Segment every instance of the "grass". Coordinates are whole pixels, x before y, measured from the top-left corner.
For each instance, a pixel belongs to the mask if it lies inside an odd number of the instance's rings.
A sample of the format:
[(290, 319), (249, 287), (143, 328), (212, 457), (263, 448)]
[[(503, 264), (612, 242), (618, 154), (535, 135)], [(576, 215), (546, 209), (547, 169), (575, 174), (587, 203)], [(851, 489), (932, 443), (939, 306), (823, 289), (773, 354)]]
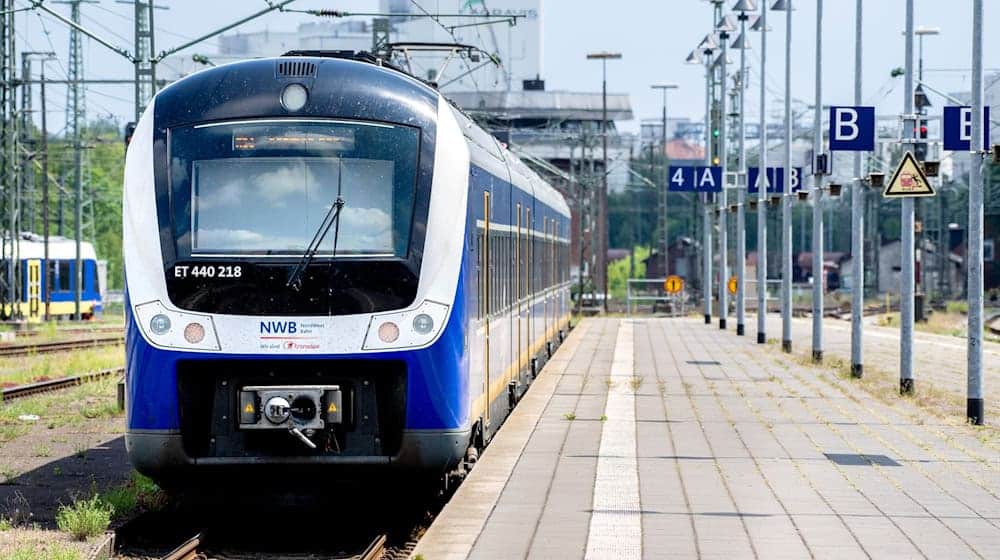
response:
[(70, 534), (74, 539), (83, 541), (98, 535), (102, 533), (108, 529), (115, 509), (96, 495), (88, 499), (82, 500), (76, 500), (70, 505), (60, 507), (55, 518), (58, 528), (62, 531)]
[[(898, 403), (901, 397), (899, 393), (899, 378), (897, 373), (887, 371), (881, 368), (866, 364), (863, 377), (858, 380), (851, 375), (851, 367), (849, 361), (838, 356), (826, 354), (822, 364), (816, 364), (806, 355), (798, 355), (794, 358), (802, 366), (832, 370), (838, 377), (859, 387), (882, 402), (892, 405)], [(920, 409), (945, 422), (952, 422), (957, 417), (964, 418), (966, 402), (962, 395), (943, 390), (929, 383), (917, 383), (915, 394), (904, 396), (906, 400), (914, 404)], [(995, 445), (1000, 439), (1000, 428), (993, 426), (975, 426), (977, 439), (984, 444)], [(859, 403), (858, 398), (847, 392), (847, 397)]]
[(0, 407), (0, 444), (27, 434), (34, 424), (19, 420), (19, 415), (34, 414), (40, 417), (39, 423), (53, 429), (68, 426), (80, 425), (92, 418), (114, 418), (122, 414), (117, 408), (117, 378), (109, 377), (62, 391), (42, 394), (13, 401)]
[(114, 508), (96, 495), (86, 500), (74, 500), (71, 505), (60, 507), (56, 515), (56, 524), (62, 532), (69, 533), (77, 541), (83, 541), (107, 531), (111, 523), (111, 517), (114, 513)]
[(123, 366), (124, 360), (124, 350), (122, 346), (108, 346), (106, 347), (82, 349), (73, 351), (15, 357), (0, 360), (0, 384), (9, 386), (82, 374), (110, 368)]
[(572, 421), (576, 419), (576, 417), (575, 413), (570, 412), (568, 413), (564, 413), (563, 415), (564, 419), (568, 421)]
[[(951, 301), (946, 303), (945, 310), (934, 311), (929, 314), (926, 321), (914, 322), (914, 330), (921, 332), (963, 338), (967, 337), (968, 309), (968, 303), (964, 301)], [(883, 327), (900, 328), (900, 317), (898, 312), (882, 314), (878, 316), (876, 324)], [(990, 333), (984, 329), (984, 336), (988, 339), (992, 339)]]
[(10, 560), (78, 560), (82, 558), (79, 552), (73, 549), (60, 544), (46, 544), (40, 549), (34, 545), (17, 548), (8, 559)]
[(131, 478), (120, 486), (108, 490), (100, 495), (100, 500), (112, 510), (115, 519), (126, 517), (137, 511), (156, 509), (163, 505), (165, 501), (165, 495), (153, 481), (137, 472), (133, 472)]
[(644, 379), (642, 376), (634, 376), (630, 379), (629, 383), (634, 393), (638, 390), (642, 386)]

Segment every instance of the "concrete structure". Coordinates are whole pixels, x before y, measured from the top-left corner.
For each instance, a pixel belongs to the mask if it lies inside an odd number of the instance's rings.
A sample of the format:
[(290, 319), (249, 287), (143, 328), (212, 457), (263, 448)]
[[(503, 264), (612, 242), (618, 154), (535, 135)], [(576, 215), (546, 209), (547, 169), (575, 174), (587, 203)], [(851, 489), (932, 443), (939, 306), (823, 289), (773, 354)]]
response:
[[(631, 320), (589, 319), (582, 322), (548, 363), (468, 477), (419, 542), (412, 554), (434, 560), (513, 558), (912, 558), (1000, 557), (998, 451), (963, 423), (931, 422), (911, 399), (883, 403), (830, 369), (803, 367), (799, 359), (699, 324), (700, 318)], [(944, 359), (956, 369), (963, 345), (920, 333), (916, 338), (936, 351), (917, 360), (918, 376)], [(893, 330), (873, 328), (871, 349), (891, 357)], [(850, 326), (829, 329), (828, 353), (841, 354)], [(991, 358), (1000, 357), (996, 343), (984, 350)], [(986, 372), (995, 382), (1000, 374), (995, 366)], [(931, 374), (924, 383), (944, 387)], [(877, 372), (885, 360), (875, 359), (871, 368)], [(809, 323), (795, 319), (796, 332)]]

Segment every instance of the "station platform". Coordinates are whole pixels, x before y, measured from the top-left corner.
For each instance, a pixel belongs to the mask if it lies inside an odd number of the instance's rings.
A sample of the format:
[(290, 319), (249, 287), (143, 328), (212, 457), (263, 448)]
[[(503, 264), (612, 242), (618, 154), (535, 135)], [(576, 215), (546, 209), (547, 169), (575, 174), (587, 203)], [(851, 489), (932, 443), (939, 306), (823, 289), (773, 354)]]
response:
[(771, 344), (765, 345), (703, 323), (700, 318), (648, 319), (591, 318), (583, 320), (551, 359), (467, 478), (419, 542), (412, 555), (425, 560), (503, 558), (584, 558), (601, 559), (680, 558), (1000, 558), (1000, 444), (995, 427), (977, 428), (928, 415), (911, 400), (874, 396), (831, 370), (809, 366)]

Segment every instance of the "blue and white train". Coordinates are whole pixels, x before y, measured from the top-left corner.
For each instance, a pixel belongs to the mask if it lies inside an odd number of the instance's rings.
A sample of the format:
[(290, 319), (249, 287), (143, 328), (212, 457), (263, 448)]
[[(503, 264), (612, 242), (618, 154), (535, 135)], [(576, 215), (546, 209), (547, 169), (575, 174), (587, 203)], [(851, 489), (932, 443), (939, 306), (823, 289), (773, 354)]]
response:
[(161, 481), (184, 486), (237, 473), (256, 475), (271, 468), (323, 469), (327, 477), (394, 467), (413, 472), (446, 472), (491, 438), (569, 326), (569, 209), (562, 196), (433, 88), (366, 55), (311, 52), (231, 64), (198, 72), (160, 91), (140, 119), (128, 149), (124, 191), (124, 254), (126, 281), (126, 350), (127, 451), (135, 467)]

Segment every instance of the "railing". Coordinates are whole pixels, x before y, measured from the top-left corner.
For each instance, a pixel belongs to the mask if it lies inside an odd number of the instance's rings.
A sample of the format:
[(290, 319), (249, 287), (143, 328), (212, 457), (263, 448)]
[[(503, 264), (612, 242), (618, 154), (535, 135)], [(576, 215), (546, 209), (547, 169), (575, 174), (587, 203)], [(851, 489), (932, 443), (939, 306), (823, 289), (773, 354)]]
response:
[(666, 278), (657, 279), (627, 279), (627, 295), (626, 299), (627, 309), (627, 315), (632, 316), (634, 303), (636, 307), (643, 304), (651, 304), (653, 314), (662, 305), (671, 316), (686, 315), (689, 296), (686, 288), (675, 294), (667, 293), (664, 287)]

